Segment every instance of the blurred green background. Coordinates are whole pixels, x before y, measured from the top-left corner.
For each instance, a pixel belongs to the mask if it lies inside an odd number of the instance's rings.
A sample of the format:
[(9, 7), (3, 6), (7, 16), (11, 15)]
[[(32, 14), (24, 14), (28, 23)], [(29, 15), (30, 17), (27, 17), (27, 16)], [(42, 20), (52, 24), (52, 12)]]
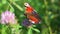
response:
[[(31, 34), (60, 34), (60, 0), (0, 0), (0, 16), (1, 14), (1, 13), (7, 10), (8, 10), (15, 13), (16, 19), (17, 19), (20, 26), (22, 26), (22, 28), (20, 30), (22, 29), (23, 30), (19, 33), (22, 34), (28, 34), (26, 33)], [(26, 27), (24, 27), (21, 25), (22, 21), (26, 18), (24, 15), (25, 10), (24, 3), (27, 2), (37, 11), (37, 12), (41, 18), (42, 19), (42, 23), (40, 24), (34, 25), (36, 26), (32, 28), (36, 28), (32, 30), (33, 31), (28, 32), (29, 29)], [(2, 26), (0, 24), (0, 34), (1, 32), (1, 28)], [(34, 31), (35, 30), (37, 31)], [(39, 33), (39, 31), (40, 31), (40, 32)]]

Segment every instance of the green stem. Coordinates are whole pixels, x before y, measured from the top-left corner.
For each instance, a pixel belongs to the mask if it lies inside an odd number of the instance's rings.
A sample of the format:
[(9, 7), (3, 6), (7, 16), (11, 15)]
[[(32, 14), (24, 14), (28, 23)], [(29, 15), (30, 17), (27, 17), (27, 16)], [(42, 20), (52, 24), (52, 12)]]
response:
[(13, 3), (13, 5), (17, 7), (20, 11), (23, 11), (23, 8), (14, 2), (12, 2), (12, 0), (9, 1), (12, 3)]
[(48, 19), (48, 16), (45, 17), (45, 22), (48, 27), (50, 34), (52, 34), (52, 29), (51, 31), (50, 23)]
[(47, 9), (48, 5), (47, 7), (47, 1), (45, 0), (44, 1), (46, 7), (46, 11), (45, 22), (48, 27), (48, 28), (50, 32), (50, 34), (52, 34), (52, 30), (51, 29), (50, 24), (47, 13), (48, 10)]
[(50, 25), (49, 28), (50, 34), (52, 34), (52, 31)]

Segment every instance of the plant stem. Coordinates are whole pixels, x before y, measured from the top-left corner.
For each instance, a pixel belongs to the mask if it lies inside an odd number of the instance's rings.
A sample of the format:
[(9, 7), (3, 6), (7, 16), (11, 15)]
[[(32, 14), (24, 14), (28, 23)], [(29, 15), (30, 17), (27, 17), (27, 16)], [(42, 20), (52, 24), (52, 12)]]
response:
[(23, 8), (14, 2), (15, 1), (10, 0), (11, 3), (15, 6), (21, 11), (23, 11)]
[(48, 27), (50, 34), (52, 34), (52, 31), (50, 26), (50, 22), (48, 18), (47, 11), (48, 11), (47, 8), (48, 7), (47, 2), (48, 1), (44, 0), (45, 5), (46, 7), (46, 11), (45, 22)]
[(52, 34), (52, 31), (50, 25), (49, 28), (50, 34)]

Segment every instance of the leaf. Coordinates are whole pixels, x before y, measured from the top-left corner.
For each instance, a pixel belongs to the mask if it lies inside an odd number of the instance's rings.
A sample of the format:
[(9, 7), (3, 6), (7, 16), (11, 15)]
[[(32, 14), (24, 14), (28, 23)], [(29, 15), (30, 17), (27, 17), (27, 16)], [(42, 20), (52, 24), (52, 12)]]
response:
[(7, 1), (6, 0), (2, 0), (2, 4), (6, 4)]
[(41, 31), (37, 29), (35, 29), (37, 28), (32, 28), (33, 30), (39, 33)]
[(11, 7), (10, 11), (13, 12), (14, 12), (14, 8)]
[(0, 8), (1, 8), (3, 4), (1, 2), (0, 4)]
[(23, 27), (18, 24), (13, 24), (15, 25), (11, 24), (10, 25), (11, 27), (15, 28), (19, 29), (17, 28), (21, 28)]
[(33, 27), (36, 27), (36, 25), (33, 25)]
[(2, 29), (1, 33), (4, 34), (6, 34), (6, 29), (8, 28), (4, 25), (2, 25)]
[(12, 0), (16, 2), (16, 1), (20, 1), (18, 0)]
[(29, 27), (28, 32), (27, 34), (32, 34), (32, 29), (30, 28)]

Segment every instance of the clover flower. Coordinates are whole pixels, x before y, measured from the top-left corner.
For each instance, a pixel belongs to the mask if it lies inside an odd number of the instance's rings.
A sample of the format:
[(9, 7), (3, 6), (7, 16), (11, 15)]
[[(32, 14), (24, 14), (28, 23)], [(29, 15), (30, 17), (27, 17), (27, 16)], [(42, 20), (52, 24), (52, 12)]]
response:
[(32, 25), (32, 23), (30, 23), (28, 19), (25, 19), (22, 23), (22, 25), (27, 27)]
[(15, 22), (15, 14), (9, 11), (6, 11), (2, 13), (1, 16), (1, 23), (4, 24), (8, 24), (9, 23), (14, 24)]

